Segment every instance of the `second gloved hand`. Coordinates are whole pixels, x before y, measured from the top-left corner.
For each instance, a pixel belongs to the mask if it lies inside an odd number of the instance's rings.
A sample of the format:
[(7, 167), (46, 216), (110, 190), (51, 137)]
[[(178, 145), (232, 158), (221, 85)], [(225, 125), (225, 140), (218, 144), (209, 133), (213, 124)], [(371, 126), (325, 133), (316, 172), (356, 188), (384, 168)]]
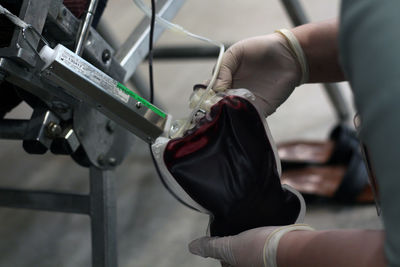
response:
[(265, 266), (272, 267), (277, 267), (276, 260), (276, 255), (280, 238), (285, 234), (291, 231), (300, 230), (314, 230), (306, 224), (295, 224), (286, 226), (278, 227), (277, 226), (256, 228), (246, 231), (234, 236), (220, 237), (203, 237), (192, 241), (189, 245), (189, 249), (191, 253), (204, 257), (209, 257), (220, 260), (224, 265), (239, 267), (261, 267)]
[[(255, 37), (243, 40), (236, 43), (228, 49), (224, 55), (221, 67), (214, 89), (216, 91), (222, 91), (227, 89), (244, 88), (251, 90), (258, 97), (258, 104), (263, 111), (265, 116), (272, 114), (276, 109), (280, 105), (286, 100), (295, 88), (307, 79), (304, 75), (304, 71), (299, 63), (299, 60), (292, 46), (282, 34), (278, 33), (268, 35)], [(291, 36), (295, 39), (294, 35)], [(297, 47), (301, 50), (300, 46)]]

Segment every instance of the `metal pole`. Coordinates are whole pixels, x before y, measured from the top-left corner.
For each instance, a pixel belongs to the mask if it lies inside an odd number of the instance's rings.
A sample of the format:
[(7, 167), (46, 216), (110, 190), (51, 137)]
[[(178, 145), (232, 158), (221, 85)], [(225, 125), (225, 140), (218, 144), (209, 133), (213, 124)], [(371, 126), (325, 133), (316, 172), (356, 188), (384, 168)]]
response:
[[(220, 50), (217, 46), (207, 45), (182, 45), (180, 46), (161, 46), (154, 49), (153, 54), (154, 59), (161, 60), (165, 59), (166, 60), (179, 60), (202, 59), (212, 59), (218, 57)], [(229, 48), (230, 44), (224, 44), (225, 48)]]
[(341, 89), (337, 84), (333, 83), (325, 83), (323, 85), (328, 96), (335, 109), (337, 115), (340, 121), (340, 122), (344, 122), (348, 121), (350, 116), (350, 112), (348, 106), (347, 106), (344, 98), (340, 90)]
[(85, 43), (93, 20), (94, 14), (96, 10), (98, 2), (98, 0), (91, 0), (89, 4), (89, 6), (81, 25), (76, 44), (75, 51), (76, 55), (81, 55), (84, 49), (84, 45)]
[(22, 139), (24, 138), (29, 126), (29, 120), (6, 119), (0, 119), (0, 139), (23, 140)]
[(90, 166), (90, 205), (91, 227), (92, 249), (92, 266), (97, 267), (118, 267), (117, 254), (116, 225), (116, 207), (115, 184), (115, 178), (112, 170), (102, 170), (94, 166)]
[(85, 195), (69, 193), (55, 192), (46, 191), (28, 190), (20, 189), (0, 188), (0, 206), (12, 208), (29, 209), (33, 210), (50, 211), (83, 214), (89, 214), (89, 197)]
[[(334, 83), (328, 83), (323, 85), (328, 96), (335, 109), (337, 116), (342, 123), (348, 120), (350, 115), (349, 109), (346, 104), (345, 100), (342, 94), (338, 85)], [(281, 0), (282, 3), (294, 26), (298, 26), (310, 22), (299, 0)]]
[(289, 16), (294, 26), (298, 26), (309, 22), (309, 20), (299, 0), (281, 0), (282, 4), (284, 5), (285, 9)]

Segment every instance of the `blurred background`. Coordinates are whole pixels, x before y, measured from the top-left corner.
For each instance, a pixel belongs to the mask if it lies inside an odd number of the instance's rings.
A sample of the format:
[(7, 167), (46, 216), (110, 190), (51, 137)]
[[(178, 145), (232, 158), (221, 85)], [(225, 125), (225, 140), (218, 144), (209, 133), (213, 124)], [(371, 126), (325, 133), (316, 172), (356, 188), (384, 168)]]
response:
[[(118, 258), (120, 267), (177, 266), (205, 267), (219, 266), (218, 262), (193, 256), (186, 249), (190, 241), (205, 234), (209, 218), (180, 205), (163, 187), (152, 164), (147, 144), (137, 139), (130, 154), (116, 171), (118, 211)], [(22, 267), (27, 266), (90, 266), (90, 230), (88, 216), (0, 208), (0, 266)], [(248, 37), (271, 33), (276, 29), (292, 27), (280, 1), (240, 0), (188, 0), (173, 21), (194, 33), (227, 43), (232, 43)], [(1, 172), (0, 187), (70, 191), (88, 193), (88, 170), (79, 166), (69, 157), (51, 155), (29, 155), (24, 152), (20, 142), (0, 140), (0, 168)], [(296, 89), (289, 99), (268, 120), (275, 142), (300, 139), (315, 140), (325, 140), (337, 121), (331, 103), (320, 85), (305, 85)], [(187, 101), (194, 84), (203, 82), (209, 78), (216, 59), (196, 60), (166, 60), (154, 62), (155, 96), (158, 103), (175, 118), (184, 117), (188, 114)], [(382, 228), (374, 205), (347, 205), (318, 203), (309, 206), (305, 221), (317, 229), (342, 228)], [(117, 42), (122, 43), (143, 16), (131, 0), (110, 0), (101, 21), (109, 27)], [(329, 1), (307, 0), (302, 3), (311, 20), (316, 21), (337, 17), (340, 1), (336, 0)], [(194, 40), (166, 31), (155, 46), (164, 45), (201, 44)], [(9, 118), (29, 118), (30, 108), (22, 103), (17, 109), (6, 116)], [(351, 91), (345, 82), (341, 86), (347, 104), (354, 113)], [(138, 67), (147, 83), (147, 62)]]

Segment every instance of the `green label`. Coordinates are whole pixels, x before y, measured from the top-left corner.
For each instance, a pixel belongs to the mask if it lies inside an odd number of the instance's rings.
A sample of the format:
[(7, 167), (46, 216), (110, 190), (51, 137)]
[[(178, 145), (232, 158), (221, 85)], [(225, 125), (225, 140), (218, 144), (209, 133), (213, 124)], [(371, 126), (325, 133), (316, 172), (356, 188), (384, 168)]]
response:
[(141, 97), (135, 93), (131, 90), (126, 87), (122, 84), (118, 82), (117, 85), (118, 88), (135, 99), (136, 100), (140, 102), (147, 107), (157, 114), (163, 118), (167, 117), (166, 116), (166, 114), (162, 111), (153, 105), (145, 99)]

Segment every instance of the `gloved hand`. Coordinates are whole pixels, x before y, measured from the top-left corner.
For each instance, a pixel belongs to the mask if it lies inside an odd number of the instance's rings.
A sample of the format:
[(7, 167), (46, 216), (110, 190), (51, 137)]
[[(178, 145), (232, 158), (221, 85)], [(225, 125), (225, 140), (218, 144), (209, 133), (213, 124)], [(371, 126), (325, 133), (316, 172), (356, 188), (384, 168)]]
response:
[(256, 95), (259, 107), (263, 110), (265, 116), (272, 114), (276, 109), (280, 105), (289, 97), (295, 87), (305, 82), (308, 78), (308, 68), (304, 54), (297, 40), (292, 33), (287, 30), (281, 30), (284, 34), (278, 33), (255, 37), (243, 40), (236, 43), (228, 49), (224, 55), (221, 67), (214, 89), (216, 91), (223, 91), (227, 89), (245, 88), (250, 90)]
[(251, 229), (234, 236), (222, 237), (203, 237), (192, 241), (189, 245), (189, 251), (194, 254), (204, 257), (209, 257), (220, 260), (223, 264), (225, 266), (245, 267), (260, 267), (264, 266), (273, 267), (277, 267), (276, 262), (276, 254), (280, 238), (285, 234), (291, 231), (298, 230), (314, 230), (307, 225), (301, 224), (295, 224), (293, 225), (278, 227), (274, 226)]

